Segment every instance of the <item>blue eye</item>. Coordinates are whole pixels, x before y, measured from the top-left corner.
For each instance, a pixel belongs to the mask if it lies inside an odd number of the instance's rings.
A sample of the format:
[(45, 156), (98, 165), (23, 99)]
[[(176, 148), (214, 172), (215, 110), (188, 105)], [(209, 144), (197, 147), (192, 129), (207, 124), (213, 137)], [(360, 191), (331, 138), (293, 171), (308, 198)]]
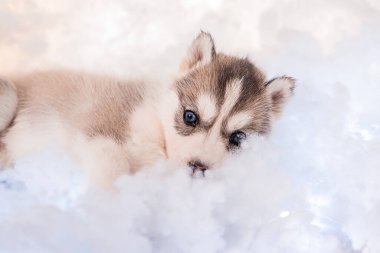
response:
[(236, 131), (232, 133), (229, 138), (229, 143), (232, 145), (239, 147), (241, 143), (245, 138), (246, 140), (246, 134), (244, 132), (240, 131)]
[(183, 118), (186, 125), (190, 126), (195, 127), (198, 122), (198, 118), (196, 114), (193, 111), (187, 110), (184, 113)]

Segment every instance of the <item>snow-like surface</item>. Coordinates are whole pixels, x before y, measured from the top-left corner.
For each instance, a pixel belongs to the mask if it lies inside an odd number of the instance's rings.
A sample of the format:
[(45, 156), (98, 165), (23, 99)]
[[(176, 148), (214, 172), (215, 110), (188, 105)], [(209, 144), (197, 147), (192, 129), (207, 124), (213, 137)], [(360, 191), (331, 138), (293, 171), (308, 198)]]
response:
[(251, 252), (324, 252), (380, 252), (380, 11), (380, 2), (376, 0), (310, 0), (256, 1), (198, 0), (193, 1), (51, 0), (1, 0), (0, 5), (0, 74), (61, 67), (111, 73), (119, 75), (149, 75), (164, 78), (172, 74), (193, 37), (202, 29), (213, 33), (218, 51), (249, 57), (267, 71), (269, 77), (286, 73), (298, 79), (296, 94), (269, 138), (254, 138), (249, 143), (250, 147), (226, 163), (221, 169), (210, 172), (205, 179), (191, 179), (184, 168), (176, 168), (164, 162), (155, 167), (132, 176), (124, 176), (117, 181), (119, 192), (105, 192), (87, 188), (79, 171), (68, 157), (54, 149), (28, 157), (17, 163), (15, 170), (8, 170), (0, 174), (0, 252), (189, 252), (193, 253), (224, 252), (232, 253)]

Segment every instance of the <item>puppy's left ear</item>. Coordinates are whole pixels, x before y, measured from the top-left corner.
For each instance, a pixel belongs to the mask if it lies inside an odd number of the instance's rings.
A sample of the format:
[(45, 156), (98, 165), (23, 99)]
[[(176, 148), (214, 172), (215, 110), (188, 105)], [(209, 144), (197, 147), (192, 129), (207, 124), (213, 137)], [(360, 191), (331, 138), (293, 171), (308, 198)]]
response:
[(291, 77), (284, 76), (276, 78), (275, 78), (271, 80), (266, 83), (266, 90), (271, 102), (271, 109), (273, 114), (275, 118), (278, 118), (281, 114), (285, 105), (293, 93), (294, 87), (295, 89), (295, 84), (296, 80)]
[(187, 72), (193, 69), (198, 67), (203, 66), (212, 61), (216, 54), (215, 48), (212, 36), (208, 33), (202, 31), (194, 40), (191, 45), (184, 60), (183, 60), (180, 68), (182, 72)]

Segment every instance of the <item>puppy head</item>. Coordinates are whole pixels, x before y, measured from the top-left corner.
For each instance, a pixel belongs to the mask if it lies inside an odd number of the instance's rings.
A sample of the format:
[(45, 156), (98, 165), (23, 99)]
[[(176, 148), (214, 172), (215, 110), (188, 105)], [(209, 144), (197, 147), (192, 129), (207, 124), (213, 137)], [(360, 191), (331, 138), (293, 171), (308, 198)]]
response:
[(221, 162), (230, 153), (239, 149), (241, 142), (251, 133), (267, 134), (271, 128), (272, 120), (278, 117), (281, 113), (294, 88), (295, 79), (284, 76), (267, 81), (264, 74), (247, 59), (243, 59), (216, 53), (212, 37), (207, 33), (201, 32), (193, 42), (181, 66), (182, 75), (175, 83), (171, 93), (167, 98), (166, 116), (164, 122), (164, 128), (168, 158), (188, 165), (194, 169), (204, 170), (213, 167)]

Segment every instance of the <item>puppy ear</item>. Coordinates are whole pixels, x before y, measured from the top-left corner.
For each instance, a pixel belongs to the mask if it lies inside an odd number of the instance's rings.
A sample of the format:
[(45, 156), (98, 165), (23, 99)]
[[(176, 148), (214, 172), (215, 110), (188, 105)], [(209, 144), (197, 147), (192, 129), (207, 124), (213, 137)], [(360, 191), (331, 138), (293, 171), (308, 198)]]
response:
[(213, 40), (212, 36), (208, 33), (202, 31), (194, 40), (191, 45), (184, 60), (182, 62), (180, 69), (185, 72), (190, 70), (204, 65), (212, 61), (216, 54)]
[(291, 96), (295, 87), (295, 84), (296, 80), (291, 77), (283, 76), (281, 77), (275, 78), (271, 80), (266, 83), (266, 90), (271, 102), (271, 109), (273, 114), (275, 118), (278, 118), (281, 114), (285, 105)]

